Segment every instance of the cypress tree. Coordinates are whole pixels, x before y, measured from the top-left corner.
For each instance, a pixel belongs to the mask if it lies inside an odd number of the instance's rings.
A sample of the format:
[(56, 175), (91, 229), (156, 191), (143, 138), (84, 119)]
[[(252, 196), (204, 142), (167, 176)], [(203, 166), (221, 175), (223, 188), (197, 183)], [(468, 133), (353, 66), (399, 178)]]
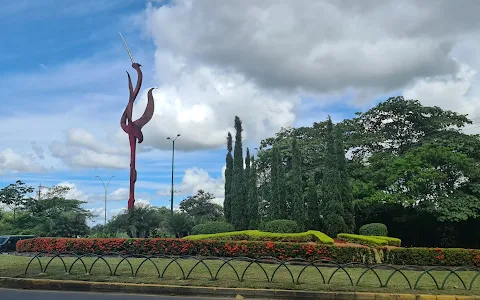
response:
[(232, 145), (232, 136), (230, 132), (228, 132), (227, 139), (227, 153), (226, 158), (225, 181), (225, 185), (224, 208), (224, 215), (227, 221), (231, 223), (232, 222), (231, 215), (231, 209), (232, 189), (231, 191), (232, 183), (233, 168)]
[(245, 216), (246, 220), (245, 221), (246, 229), (248, 228), (249, 224), (249, 220), (250, 216), (249, 212), (249, 208), (250, 198), (249, 200), (250, 194), (250, 186), (251, 166), (251, 160), (249, 148), (246, 149), (245, 164), (245, 169), (244, 173), (245, 181)]
[(344, 212), (342, 200), (342, 195), (340, 187), (341, 182), (336, 153), (333, 126), (330, 116), (327, 125), (327, 131), (325, 143), (325, 163), (321, 185), (321, 189), (323, 206), (322, 208), (323, 222), (326, 234), (332, 237), (336, 237), (337, 234), (348, 231), (348, 229), (344, 219)]
[(335, 128), (335, 147), (337, 162), (337, 166), (340, 176), (340, 184), (339, 184), (341, 196), (344, 212), (344, 219), (347, 226), (347, 232), (353, 233), (355, 226), (354, 208), (353, 201), (353, 195), (352, 188), (350, 184), (347, 169), (345, 153), (341, 128), (337, 125)]
[(292, 198), (292, 219), (297, 222), (297, 223), (302, 230), (305, 224), (305, 204), (303, 194), (302, 169), (301, 171), (301, 154), (297, 144), (297, 139), (295, 136), (292, 140), (292, 171), (291, 180), (293, 197)]
[(246, 206), (245, 183), (245, 177), (243, 163), (242, 130), (242, 123), (239, 117), (235, 115), (235, 121), (234, 126), (236, 131), (235, 138), (234, 152), (233, 161), (232, 184), (231, 188), (232, 192), (231, 207), (231, 215), (232, 223), (237, 230), (243, 230), (247, 228), (246, 219)]
[(322, 228), (321, 224), (320, 211), (320, 206), (315, 179), (313, 174), (308, 177), (307, 183), (306, 197), (307, 207), (307, 215), (308, 223), (305, 229), (314, 230), (321, 230)]
[(259, 203), (258, 195), (257, 178), (257, 171), (253, 154), (251, 160), (250, 178), (249, 191), (249, 229), (258, 229), (260, 224)]

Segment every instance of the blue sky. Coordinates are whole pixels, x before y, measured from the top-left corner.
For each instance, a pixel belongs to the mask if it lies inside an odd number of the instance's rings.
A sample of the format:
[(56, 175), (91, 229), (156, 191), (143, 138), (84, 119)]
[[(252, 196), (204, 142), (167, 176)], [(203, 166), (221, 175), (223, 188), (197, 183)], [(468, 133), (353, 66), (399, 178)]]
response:
[[(109, 218), (127, 205), (129, 137), (120, 130), (119, 121), (128, 99), (126, 70), (137, 80), (118, 32), (125, 36), (136, 62), (141, 63), (144, 77), (142, 91), (135, 102), (134, 117), (138, 117), (145, 107), (147, 89), (155, 85), (155, 116), (144, 128), (145, 142), (137, 146), (137, 201), (159, 206), (168, 206), (171, 170), (171, 143), (165, 138), (180, 133), (175, 156), (175, 207), (184, 198), (201, 188), (215, 194), (217, 203), (223, 202), (224, 141), (228, 131), (232, 131), (234, 115), (239, 115), (244, 123), (245, 145), (255, 149), (261, 139), (271, 136), (283, 126), (308, 126), (331, 115), (334, 121), (339, 121), (392, 96), (401, 95), (448, 108), (463, 106), (463, 113), (477, 114), (478, 90), (473, 89), (479, 60), (474, 54), (480, 45), (469, 38), (477, 33), (477, 26), (461, 27), (458, 22), (475, 22), (475, 18), (448, 17), (449, 10), (442, 4), (433, 16), (425, 6), (425, 15), (412, 15), (408, 8), (395, 9), (411, 19), (411, 28), (399, 28), (399, 19), (385, 17), (395, 4), (392, 0), (373, 7), (365, 14), (329, 1), (315, 4), (304, 1), (295, 6), (289, 1), (247, 1), (232, 3), (213, 1), (194, 2), (187, 0), (168, 1), (114, 0), (57, 1), (53, 0), (0, 0), (0, 26), (4, 28), (0, 45), (0, 90), (4, 125), (0, 130), (0, 185), (5, 186), (19, 178), (31, 186), (64, 184), (72, 187), (71, 196), (87, 201), (86, 207), (103, 216), (103, 187), (96, 174), (107, 180), (113, 175), (108, 191), (109, 198), (107, 211)], [(460, 26), (457, 33), (453, 27), (440, 34), (423, 25), (426, 17), (432, 24), (449, 22)]]

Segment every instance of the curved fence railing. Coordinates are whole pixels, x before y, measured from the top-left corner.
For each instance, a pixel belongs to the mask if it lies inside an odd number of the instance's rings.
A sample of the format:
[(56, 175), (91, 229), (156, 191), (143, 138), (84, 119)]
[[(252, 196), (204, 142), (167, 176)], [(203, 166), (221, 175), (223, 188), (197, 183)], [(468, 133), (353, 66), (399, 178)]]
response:
[[(395, 274), (410, 289), (419, 289), (420, 280), (425, 277), (430, 279), (436, 289), (441, 290), (446, 288), (451, 281), (456, 279), (460, 285), (454, 288), (467, 290), (480, 289), (480, 268), (470, 267), (444, 267), (398, 266), (382, 264), (371, 265), (355, 262), (342, 264), (329, 260), (322, 260), (310, 261), (299, 259), (284, 261), (271, 257), (263, 257), (255, 259), (244, 257), (209, 257), (187, 256), (149, 255), (124, 255), (117, 253), (112, 253), (100, 255), (94, 254), (79, 255), (74, 253), (36, 253), (25, 267), (25, 275), (37, 265), (41, 274), (46, 274), (54, 261), (57, 260), (65, 274), (73, 274), (74, 266), (79, 265), (86, 275), (93, 275), (94, 267), (103, 264), (102, 275), (119, 276), (119, 267), (126, 266), (129, 277), (136, 278), (147, 265), (152, 266), (158, 278), (164, 278), (167, 271), (174, 266), (178, 267), (183, 280), (191, 279), (195, 270), (200, 267), (204, 267), (208, 278), (212, 280), (218, 280), (221, 271), (232, 272), (234, 278), (240, 282), (248, 279), (247, 272), (253, 267), (258, 267), (257, 273), (261, 271), (261, 278), (268, 282), (273, 282), (280, 271), (286, 271), (288, 280), (295, 284), (300, 284), (305, 279), (307, 270), (312, 269), (309, 278), (314, 275), (316, 281), (321, 284), (331, 284), (335, 275), (344, 273), (345, 284), (356, 287), (365, 279), (367, 274), (373, 274), (369, 281), (370, 285), (374, 280), (379, 288), (389, 287)], [(213, 261), (217, 262), (215, 268), (207, 263)], [(189, 267), (181, 263), (190, 260)], [(155, 261), (161, 259), (162, 265)], [(467, 272), (468, 276), (461, 276)]]

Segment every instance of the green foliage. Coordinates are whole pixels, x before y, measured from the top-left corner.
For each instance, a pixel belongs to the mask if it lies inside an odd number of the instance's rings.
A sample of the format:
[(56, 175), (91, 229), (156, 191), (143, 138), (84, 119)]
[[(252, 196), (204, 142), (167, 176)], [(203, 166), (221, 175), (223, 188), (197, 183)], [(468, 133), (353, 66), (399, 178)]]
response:
[(242, 230), (248, 228), (247, 203), (246, 186), (243, 156), (242, 137), (242, 124), (240, 118), (236, 115), (234, 125), (236, 132), (235, 139), (233, 163), (232, 184), (231, 188), (232, 194), (231, 207), (232, 217), (231, 215), (232, 223), (236, 229)]
[(369, 223), (371, 224), (366, 224), (360, 227), (359, 232), (360, 235), (373, 236), (388, 236), (388, 230), (386, 225), (381, 223)]
[(16, 212), (20, 209), (24, 209), (27, 205), (33, 201), (31, 197), (26, 196), (34, 191), (33, 187), (27, 185), (23, 182), (21, 180), (17, 180), (16, 182), (5, 187), (0, 190), (0, 202), (10, 208), (13, 212), (13, 216), (14, 222), (16, 219)]
[(230, 132), (228, 132), (227, 139), (227, 153), (226, 158), (225, 181), (225, 195), (223, 207), (224, 207), (224, 215), (227, 221), (231, 223), (231, 208), (232, 197), (233, 163), (233, 159), (232, 152), (233, 148), (232, 145), (233, 141), (232, 140), (232, 136)]
[(348, 232), (353, 233), (355, 226), (354, 208), (352, 188), (350, 184), (349, 177), (347, 170), (346, 162), (345, 151), (343, 140), (342, 132), (341, 128), (337, 125), (334, 131), (335, 147), (336, 159), (336, 163), (339, 174), (339, 182), (340, 196), (344, 212), (343, 218), (347, 227)]
[(251, 159), (250, 152), (249, 148), (246, 149), (245, 164), (245, 168), (244, 173), (245, 179), (244, 177), (245, 183), (245, 204), (246, 206), (244, 212), (246, 216), (246, 223), (247, 227), (244, 228), (247, 229), (249, 225), (249, 219), (250, 213), (249, 208), (250, 201), (249, 196), (250, 198), (251, 181), (251, 177), (250, 179), (251, 173)]
[(220, 240), (224, 241), (226, 240), (239, 241), (243, 240), (254, 241), (263, 241), (286, 242), (315, 242), (323, 244), (334, 244), (334, 240), (323, 233), (318, 231), (310, 231), (299, 233), (280, 233), (264, 232), (256, 230), (247, 230), (245, 231), (238, 231), (213, 234), (209, 234), (193, 235), (185, 237), (184, 239), (193, 240)]
[(269, 222), (265, 224), (265, 228), (263, 229), (267, 232), (278, 233), (297, 233), (301, 231), (296, 221), (283, 219), (278, 219), (280, 220), (274, 220)]
[(124, 213), (114, 217), (107, 225), (107, 232), (117, 233), (118, 232), (126, 232), (129, 237), (139, 238), (144, 237), (148, 237), (152, 230), (161, 227), (170, 226), (167, 224), (169, 213), (168, 209), (164, 208), (159, 209), (148, 205), (136, 205), (132, 211), (125, 211)]
[(188, 197), (180, 202), (180, 210), (186, 213), (193, 218), (196, 224), (211, 221), (218, 220), (222, 218), (222, 207), (217, 204), (211, 202), (215, 197), (210, 193), (202, 190), (198, 190), (196, 195)]
[(307, 220), (306, 225), (307, 229), (314, 229), (319, 230), (322, 226), (320, 212), (320, 205), (317, 192), (317, 187), (315, 183), (315, 179), (313, 175), (310, 175), (308, 179), (307, 186), (306, 194), (307, 214)]
[(193, 235), (197, 235), (212, 234), (228, 232), (234, 231), (235, 229), (233, 225), (227, 222), (221, 221), (215, 221), (213, 222), (209, 222), (202, 224), (197, 225), (192, 228), (191, 233)]
[(271, 179), (271, 189), (269, 203), (269, 214), (270, 218), (278, 218), (282, 219), (287, 218), (287, 208), (286, 195), (285, 180), (284, 169), (282, 159), (280, 155), (279, 149), (276, 147), (272, 147), (272, 152)]
[(258, 177), (257, 172), (257, 168), (255, 162), (254, 156), (252, 156), (251, 161), (252, 165), (250, 171), (249, 196), (248, 194), (249, 206), (249, 228), (254, 229), (258, 228), (260, 224), (259, 203), (258, 191), (257, 184), (257, 179)]
[(323, 217), (323, 223), (325, 232), (330, 236), (336, 236), (338, 233), (350, 231), (344, 219), (345, 214), (342, 201), (341, 174), (338, 168), (338, 162), (332, 122), (329, 116), (327, 127), (327, 134), (325, 142), (325, 160), (329, 163), (324, 167), (321, 185), (321, 197), (323, 204), (321, 210)]
[(303, 175), (301, 167), (301, 154), (297, 144), (297, 139), (294, 137), (292, 140), (292, 172), (290, 181), (293, 194), (292, 209), (292, 219), (297, 222), (298, 225), (301, 231), (305, 228), (305, 203), (303, 195), (303, 184), (302, 179)]
[(180, 238), (188, 235), (194, 225), (194, 223), (191, 217), (187, 214), (182, 212), (183, 213), (174, 213), (171, 219), (170, 220), (170, 226), (171, 232), (173, 232), (174, 233), (176, 237)]
[(376, 247), (381, 246), (388, 245), (388, 241), (384, 239), (379, 238), (372, 236), (367, 236), (352, 234), (341, 233), (337, 235), (337, 238), (341, 240), (359, 244), (371, 247)]
[(480, 250), (448, 248), (444, 249), (440, 248), (398, 248), (388, 249), (384, 248), (383, 253), (384, 263), (395, 265), (408, 265), (431, 266), (441, 265), (442, 266), (471, 266), (480, 267)]

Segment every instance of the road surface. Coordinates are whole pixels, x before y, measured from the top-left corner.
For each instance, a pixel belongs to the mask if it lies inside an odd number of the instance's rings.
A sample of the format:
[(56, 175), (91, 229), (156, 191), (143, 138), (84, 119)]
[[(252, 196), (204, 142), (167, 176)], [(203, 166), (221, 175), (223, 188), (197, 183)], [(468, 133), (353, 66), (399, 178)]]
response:
[[(143, 300), (201, 300), (212, 299), (212, 298), (183, 296), (173, 296), (151, 295), (120, 294), (106, 293), (75, 292), (53, 291), (22, 290), (7, 289), (0, 289), (0, 300), (62, 300), (66, 299), (71, 300), (85, 300), (87, 296), (89, 300), (132, 300), (136, 299)], [(224, 300), (231, 299), (236, 299), (234, 298), (213, 298), (214, 299)]]

